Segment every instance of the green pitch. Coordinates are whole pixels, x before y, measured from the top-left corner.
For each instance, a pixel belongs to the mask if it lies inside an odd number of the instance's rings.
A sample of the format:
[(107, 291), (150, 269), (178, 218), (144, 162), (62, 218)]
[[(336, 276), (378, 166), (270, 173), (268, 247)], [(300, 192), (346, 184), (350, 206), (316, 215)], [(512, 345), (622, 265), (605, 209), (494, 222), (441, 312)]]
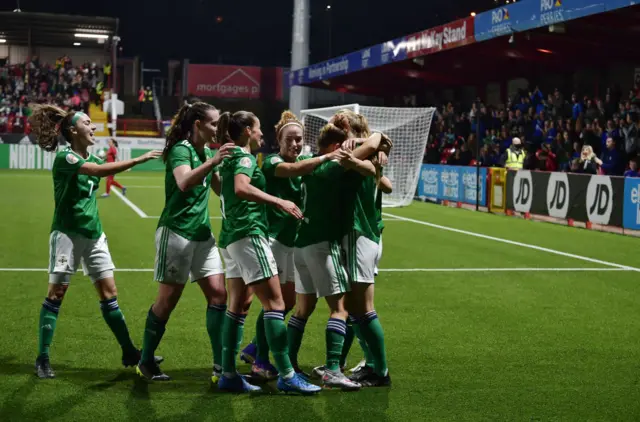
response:
[[(404, 209), (387, 209), (388, 213), (410, 220), (388, 218), (384, 235), (384, 254), (376, 289), (377, 310), (385, 329), (393, 387), (389, 389), (370, 389), (355, 393), (327, 391), (310, 398), (278, 395), (270, 385), (271, 394), (253, 397), (220, 394), (210, 383), (211, 353), (205, 326), (206, 304), (197, 286), (189, 286), (169, 323), (158, 353), (166, 358), (163, 368), (175, 381), (163, 384), (146, 384), (120, 365), (120, 350), (100, 315), (98, 299), (89, 280), (80, 274), (74, 278), (63, 304), (50, 353), (57, 380), (37, 380), (33, 375), (39, 309), (46, 292), (49, 230), (53, 211), (52, 180), (47, 172), (0, 171), (0, 278), (3, 285), (0, 306), (0, 421), (33, 420), (290, 421), (472, 420), (638, 420), (640, 416), (640, 273), (623, 266), (640, 267), (640, 239), (594, 232), (418, 203)], [(152, 278), (155, 227), (163, 205), (163, 179), (160, 173), (128, 173), (117, 179), (129, 187), (129, 205), (115, 195), (99, 201), (100, 213), (117, 268), (118, 299), (136, 343), (140, 345), (146, 313), (158, 289)], [(307, 326), (300, 363), (308, 370), (324, 361), (324, 328), (327, 308), (320, 306)], [(257, 301), (247, 320), (244, 344), (253, 336)], [(348, 363), (354, 365), (362, 358), (356, 342)], [(211, 199), (212, 216), (219, 216), (216, 198)], [(214, 233), (218, 233), (220, 220), (213, 219)], [(527, 244), (548, 249), (530, 249)]]

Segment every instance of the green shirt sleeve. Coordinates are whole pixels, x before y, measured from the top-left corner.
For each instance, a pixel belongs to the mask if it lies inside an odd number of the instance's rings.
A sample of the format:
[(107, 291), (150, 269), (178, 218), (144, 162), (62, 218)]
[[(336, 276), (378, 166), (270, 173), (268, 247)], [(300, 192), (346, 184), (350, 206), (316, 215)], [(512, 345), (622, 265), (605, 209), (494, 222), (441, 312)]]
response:
[(72, 174), (77, 173), (80, 167), (86, 162), (83, 158), (69, 150), (68, 151), (64, 151), (58, 154), (56, 158), (56, 169), (58, 172)]
[(185, 145), (175, 144), (172, 148), (169, 154), (168, 163), (172, 171), (173, 170), (182, 165), (187, 165), (191, 168), (191, 157), (189, 149)]
[(234, 175), (242, 174), (246, 175), (250, 178), (252, 177), (257, 167), (257, 163), (255, 159), (252, 155), (245, 155), (235, 161), (234, 171)]
[(275, 169), (279, 164), (284, 162), (280, 156), (276, 155), (272, 155), (267, 157), (264, 162), (262, 168), (263, 172), (266, 178), (275, 177)]

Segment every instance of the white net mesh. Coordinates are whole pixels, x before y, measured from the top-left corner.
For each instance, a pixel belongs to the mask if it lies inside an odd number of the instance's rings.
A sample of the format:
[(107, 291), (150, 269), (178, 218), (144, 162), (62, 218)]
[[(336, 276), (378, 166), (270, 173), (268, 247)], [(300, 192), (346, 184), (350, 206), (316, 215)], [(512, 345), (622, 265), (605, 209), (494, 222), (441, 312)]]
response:
[(301, 113), (305, 127), (304, 135), (306, 146), (312, 152), (317, 151), (316, 142), (320, 130), (337, 111), (344, 109), (350, 109), (365, 116), (371, 130), (385, 133), (395, 142), (389, 158), (389, 163), (384, 173), (391, 181), (393, 185), (393, 194), (383, 196), (383, 206), (387, 207), (409, 205), (415, 195), (421, 166), (435, 108), (395, 108), (364, 106), (355, 104), (304, 110)]

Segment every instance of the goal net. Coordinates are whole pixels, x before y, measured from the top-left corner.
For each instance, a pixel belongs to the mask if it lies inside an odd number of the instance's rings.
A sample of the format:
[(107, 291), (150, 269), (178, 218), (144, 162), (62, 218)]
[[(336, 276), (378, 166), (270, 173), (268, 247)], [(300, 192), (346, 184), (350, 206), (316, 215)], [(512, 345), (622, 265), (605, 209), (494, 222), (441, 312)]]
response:
[(349, 109), (366, 117), (371, 130), (385, 133), (393, 140), (394, 145), (389, 158), (389, 163), (384, 170), (384, 175), (390, 179), (393, 185), (393, 192), (389, 195), (383, 195), (383, 206), (388, 207), (409, 205), (415, 196), (418, 180), (432, 120), (435, 112), (435, 108), (398, 108), (363, 106), (355, 104), (304, 110), (301, 113), (305, 129), (304, 137), (307, 150), (317, 152), (317, 139), (321, 128), (326, 125), (333, 115), (340, 110)]

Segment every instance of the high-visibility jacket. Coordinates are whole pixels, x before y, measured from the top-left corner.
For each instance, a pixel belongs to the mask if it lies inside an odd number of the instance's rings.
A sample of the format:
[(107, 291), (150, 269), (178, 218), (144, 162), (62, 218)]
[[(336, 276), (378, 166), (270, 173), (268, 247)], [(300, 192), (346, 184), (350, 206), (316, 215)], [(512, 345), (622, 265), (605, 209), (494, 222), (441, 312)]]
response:
[(108, 76), (109, 75), (111, 74), (111, 65), (109, 64), (105, 65), (104, 65), (103, 69), (103, 73)]
[(514, 152), (510, 147), (506, 152), (507, 154), (507, 158), (505, 164), (505, 168), (509, 169), (513, 169), (515, 170), (523, 168), (525, 155), (524, 151), (519, 151), (518, 153)]
[(153, 102), (153, 91), (151, 90), (145, 90), (145, 101), (149, 102)]

